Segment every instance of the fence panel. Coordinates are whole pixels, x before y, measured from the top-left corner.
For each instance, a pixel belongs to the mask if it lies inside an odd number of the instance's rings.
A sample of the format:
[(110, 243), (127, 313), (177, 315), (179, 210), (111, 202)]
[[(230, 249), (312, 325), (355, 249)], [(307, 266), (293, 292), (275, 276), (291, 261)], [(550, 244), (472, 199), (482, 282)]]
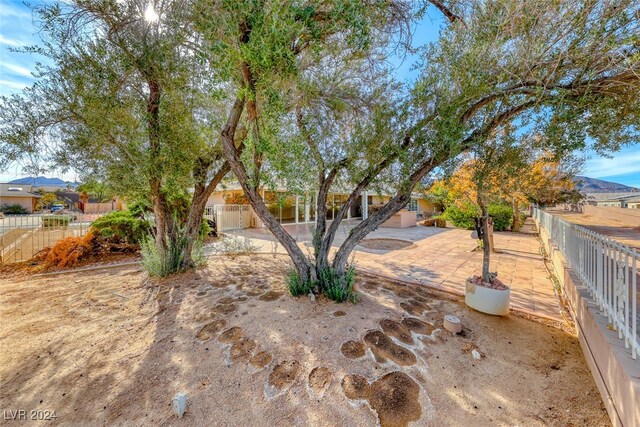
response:
[(533, 215), (538, 225), (546, 230), (563, 255), (572, 269), (578, 276), (587, 289), (594, 302), (599, 306), (601, 314), (607, 318), (613, 329), (624, 342), (627, 349), (631, 348), (632, 358), (637, 359), (640, 352), (640, 321), (638, 314), (640, 278), (639, 279), (640, 255), (636, 250), (586, 228), (568, 222), (534, 207)]
[(205, 217), (216, 221), (217, 227), (219, 232), (236, 230), (250, 227), (251, 213), (250, 207), (247, 205), (218, 205), (210, 205), (205, 207)]
[(69, 237), (83, 236), (89, 228), (92, 221), (100, 215), (84, 215), (80, 213), (58, 214), (6, 215), (0, 219), (0, 263), (10, 263), (26, 261), (30, 259), (38, 252), (47, 247), (51, 247), (59, 240)]

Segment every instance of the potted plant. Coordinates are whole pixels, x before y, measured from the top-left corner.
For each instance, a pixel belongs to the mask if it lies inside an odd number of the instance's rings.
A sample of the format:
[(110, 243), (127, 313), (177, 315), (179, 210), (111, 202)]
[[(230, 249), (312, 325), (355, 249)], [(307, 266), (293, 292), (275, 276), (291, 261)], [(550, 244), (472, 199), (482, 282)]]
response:
[(489, 314), (503, 316), (509, 314), (510, 288), (502, 283), (497, 277), (495, 273), (489, 274), (489, 282), (484, 281), (481, 276), (472, 276), (466, 280), (465, 295), (465, 303), (470, 307), (481, 312)]

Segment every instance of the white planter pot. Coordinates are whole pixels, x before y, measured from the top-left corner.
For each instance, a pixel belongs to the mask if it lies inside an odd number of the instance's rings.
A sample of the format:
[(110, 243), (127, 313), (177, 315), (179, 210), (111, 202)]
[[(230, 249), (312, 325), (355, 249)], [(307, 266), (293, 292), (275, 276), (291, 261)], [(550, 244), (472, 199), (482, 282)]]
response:
[(504, 290), (498, 290), (479, 286), (467, 280), (466, 282), (465, 299), (465, 303), (470, 307), (481, 312), (494, 315), (504, 316), (509, 314), (509, 309), (510, 289)]

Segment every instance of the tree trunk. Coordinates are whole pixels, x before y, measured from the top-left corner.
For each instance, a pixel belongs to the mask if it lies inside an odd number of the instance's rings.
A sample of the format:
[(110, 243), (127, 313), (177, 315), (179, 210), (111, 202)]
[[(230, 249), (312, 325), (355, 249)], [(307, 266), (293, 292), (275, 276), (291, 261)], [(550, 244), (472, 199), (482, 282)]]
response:
[(492, 248), (490, 233), (491, 232), (490, 219), (488, 212), (486, 201), (483, 196), (478, 195), (478, 202), (480, 206), (481, 212), (482, 235), (483, 249), (482, 272), (482, 281), (490, 284), (490, 260)]
[(516, 198), (512, 198), (512, 207), (513, 213), (512, 230), (513, 232), (517, 232), (520, 228), (519, 219), (519, 203), (517, 199)]

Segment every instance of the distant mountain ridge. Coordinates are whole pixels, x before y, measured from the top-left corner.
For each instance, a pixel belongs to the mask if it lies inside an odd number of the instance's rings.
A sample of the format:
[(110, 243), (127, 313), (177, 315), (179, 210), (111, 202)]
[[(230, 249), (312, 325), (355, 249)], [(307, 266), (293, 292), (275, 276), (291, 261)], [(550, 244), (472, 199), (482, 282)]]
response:
[(617, 183), (583, 176), (576, 176), (574, 180), (575, 180), (578, 189), (583, 193), (594, 193), (605, 192), (609, 193), (622, 192), (633, 192), (640, 191), (640, 189)]
[(49, 178), (42, 176), (38, 177), (26, 177), (13, 180), (8, 183), (13, 184), (32, 185), (33, 187), (52, 186), (57, 186), (63, 188), (69, 186), (73, 188), (78, 186), (78, 182), (73, 182), (65, 181), (59, 178)]

